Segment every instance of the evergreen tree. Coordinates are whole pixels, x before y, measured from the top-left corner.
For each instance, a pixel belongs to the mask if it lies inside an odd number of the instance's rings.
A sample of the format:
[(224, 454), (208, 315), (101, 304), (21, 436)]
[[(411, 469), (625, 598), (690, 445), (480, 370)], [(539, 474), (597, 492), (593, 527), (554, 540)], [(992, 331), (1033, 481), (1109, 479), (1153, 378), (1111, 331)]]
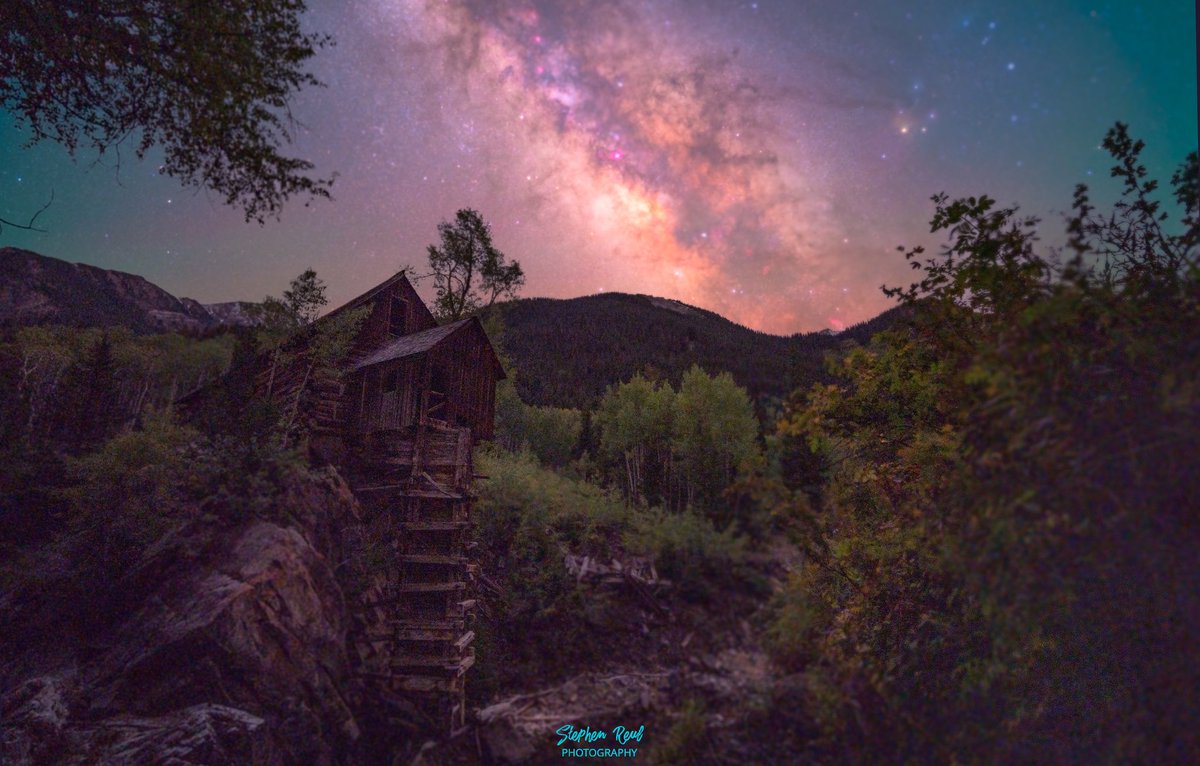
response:
[(105, 333), (90, 347), (85, 356), (69, 370), (57, 396), (59, 408), (58, 437), (72, 451), (85, 451), (96, 446), (118, 431), (124, 423), (112, 346), (109, 336)]

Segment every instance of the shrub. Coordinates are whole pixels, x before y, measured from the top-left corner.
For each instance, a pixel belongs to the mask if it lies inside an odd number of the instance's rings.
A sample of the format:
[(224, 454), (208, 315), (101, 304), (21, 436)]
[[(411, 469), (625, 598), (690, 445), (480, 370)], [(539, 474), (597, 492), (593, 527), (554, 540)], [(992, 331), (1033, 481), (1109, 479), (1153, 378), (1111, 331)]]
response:
[(769, 636), (777, 660), (804, 673), (808, 709), (836, 762), (1039, 763), (1196, 763), (1200, 745), (1194, 724), (1200, 686), (1193, 640), (1199, 613), (1195, 496), (1200, 490), (1200, 400), (1193, 385), (1200, 356), (1197, 161), (1194, 153), (1174, 179), (1184, 217), (1170, 229), (1136, 156), (1141, 149), (1118, 124), (1105, 140), (1126, 190), (1111, 215), (1095, 216), (1080, 186), (1068, 230), (1075, 256), (1066, 262), (1037, 253), (1034, 223), (984, 197), (950, 201), (938, 194), (932, 230), (948, 230), (949, 242), (942, 254), (917, 263), (922, 281), (894, 293), (914, 309), (912, 321), (846, 354), (839, 364), (841, 381), (794, 397), (779, 429), (813, 453), (826, 478), (816, 503), (783, 491), (778, 516), (790, 519), (808, 562), (776, 601)]
[(690, 698), (685, 704), (663, 740), (654, 746), (649, 755), (650, 762), (656, 766), (689, 766), (703, 762), (704, 757), (711, 748), (707, 738), (705, 709), (702, 701)]
[(488, 600), (490, 617), (477, 626), (480, 663), (471, 691), (484, 696), (500, 684), (520, 683), (519, 668), (536, 665), (543, 680), (577, 669), (578, 663), (592, 662), (605, 653), (604, 647), (618, 618), (609, 592), (581, 587), (565, 568), (564, 551), (605, 557), (614, 555), (630, 515), (619, 499), (592, 484), (563, 477), (541, 466), (531, 453), (512, 454), (498, 448), (477, 451), (476, 464), (487, 478), (478, 482), (474, 515), (483, 572), (498, 583), (501, 592)]
[(708, 519), (691, 511), (674, 514), (656, 510), (637, 513), (631, 529), (625, 534), (625, 547), (632, 552), (652, 557), (660, 574), (675, 583), (679, 593), (686, 599), (703, 601), (731, 585), (748, 585), (758, 583), (746, 561), (746, 540), (729, 528), (718, 532)]

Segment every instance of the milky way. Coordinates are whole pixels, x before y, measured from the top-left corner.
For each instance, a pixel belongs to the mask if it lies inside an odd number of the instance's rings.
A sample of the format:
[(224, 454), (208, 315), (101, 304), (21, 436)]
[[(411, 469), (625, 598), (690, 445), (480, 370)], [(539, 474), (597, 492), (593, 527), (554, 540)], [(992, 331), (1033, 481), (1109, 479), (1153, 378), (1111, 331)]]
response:
[(713, 310), (754, 328), (782, 333), (853, 324), (887, 307), (879, 284), (902, 282), (909, 274), (894, 247), (926, 241), (930, 193), (988, 193), (1054, 219), (1076, 181), (1096, 181), (1106, 173), (1095, 145), (1114, 119), (1126, 120), (1153, 146), (1152, 165), (1165, 169), (1196, 143), (1195, 48), (1191, 3), (1070, 5), (989, 13), (984, 5), (929, 3), (917, 15), (891, 3), (579, 2), (373, 0), (351, 4), (316, 3), (308, 25), (332, 32), (340, 43), (315, 66), (329, 87), (303, 94), (294, 107), (307, 127), (297, 149), (339, 176), (334, 202), (289, 208), (281, 222), (251, 227), (203, 195), (191, 196), (140, 167), (70, 165), (53, 146), (6, 152), (0, 174), (0, 207), (13, 212), (54, 188), (56, 205), (49, 235), (4, 238), (52, 255), (140, 272), (170, 289), (207, 300), (260, 297), (310, 263), (325, 275), (335, 299), (350, 297), (405, 263), (418, 263), (439, 222), (463, 206), (477, 207), (493, 223), (497, 242), (528, 274), (526, 294), (564, 297), (614, 290), (664, 295)]

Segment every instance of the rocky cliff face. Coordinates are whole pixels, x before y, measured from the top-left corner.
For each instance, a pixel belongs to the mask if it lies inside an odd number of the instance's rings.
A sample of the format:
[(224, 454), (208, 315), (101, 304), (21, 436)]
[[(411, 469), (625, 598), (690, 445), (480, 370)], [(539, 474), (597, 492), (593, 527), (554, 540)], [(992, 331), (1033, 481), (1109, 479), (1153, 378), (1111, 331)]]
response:
[(17, 248), (0, 248), (0, 325), (65, 324), (75, 326), (105, 326), (124, 325), (137, 332), (159, 332), (173, 330), (201, 331), (224, 325), (245, 325), (253, 322), (246, 312), (247, 304), (234, 302), (207, 306), (189, 298), (178, 298), (139, 276), (60, 260)]
[[(0, 763), (24, 766), (59, 764), (233, 764), (246, 765), (352, 763), (360, 729), (351, 704), (357, 693), (345, 645), (350, 618), (333, 568), (345, 553), (344, 529), (354, 529), (358, 510), (351, 493), (335, 474), (318, 480), (288, 488), (286, 506), (270, 517), (289, 521), (250, 520), (214, 535), (195, 528), (180, 528), (149, 547), (120, 581), (126, 605), (109, 625), (80, 641), (54, 629), (73, 621), (66, 601), (34, 588), (0, 593), (0, 609), (24, 630), (0, 639)], [(31, 642), (30, 631), (42, 637)]]

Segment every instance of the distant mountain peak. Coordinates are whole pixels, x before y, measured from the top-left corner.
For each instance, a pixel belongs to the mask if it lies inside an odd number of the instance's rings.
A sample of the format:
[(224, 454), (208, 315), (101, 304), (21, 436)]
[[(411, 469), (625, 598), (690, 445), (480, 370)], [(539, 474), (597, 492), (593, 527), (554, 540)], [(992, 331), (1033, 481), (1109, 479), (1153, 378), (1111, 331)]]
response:
[(674, 299), (659, 298), (650, 296), (646, 296), (653, 305), (685, 315), (698, 315), (699, 311), (695, 308)]
[(150, 333), (176, 330), (203, 331), (222, 326), (243, 325), (253, 323), (245, 309), (250, 304), (214, 304), (215, 310), (189, 298), (179, 298), (138, 275), (57, 259), (19, 248), (0, 247), (0, 325), (61, 324), (75, 326), (125, 326), (138, 333)]

